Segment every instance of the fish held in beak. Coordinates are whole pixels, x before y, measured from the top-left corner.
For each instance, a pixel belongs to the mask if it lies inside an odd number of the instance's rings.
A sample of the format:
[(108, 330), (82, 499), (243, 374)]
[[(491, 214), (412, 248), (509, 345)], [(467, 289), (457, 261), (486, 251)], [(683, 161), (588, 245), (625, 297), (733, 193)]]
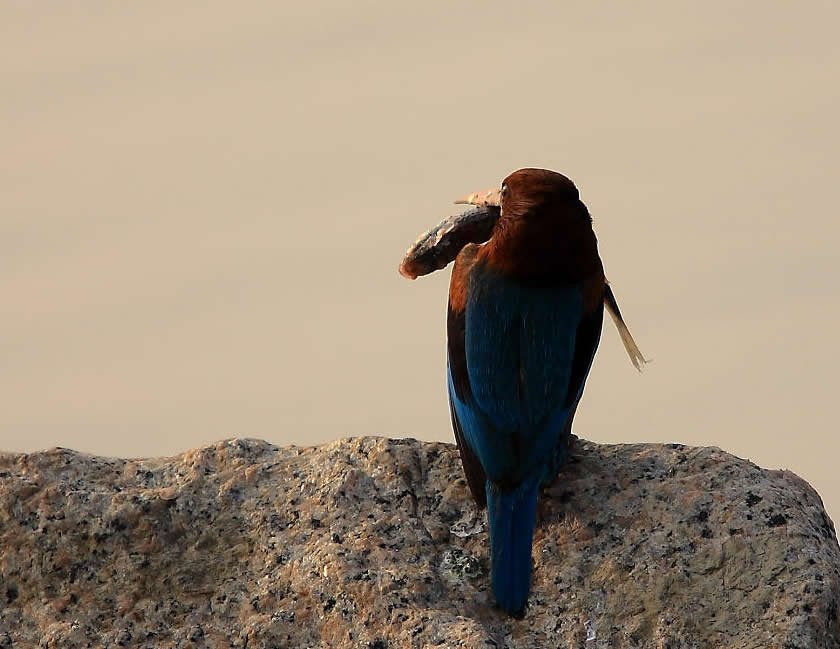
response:
[(406, 253), (399, 267), (399, 273), (410, 280), (444, 268), (455, 259), (461, 250), (470, 243), (485, 243), (490, 237), (493, 229), (500, 216), (500, 207), (485, 203), (468, 203), (480, 206), (449, 217), (419, 237)]

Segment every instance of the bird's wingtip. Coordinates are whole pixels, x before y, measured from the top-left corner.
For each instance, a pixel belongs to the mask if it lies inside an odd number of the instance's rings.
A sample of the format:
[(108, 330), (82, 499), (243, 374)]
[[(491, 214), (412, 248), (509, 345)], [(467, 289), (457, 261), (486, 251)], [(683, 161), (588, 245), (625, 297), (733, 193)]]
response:
[(640, 350), (622, 316), (616, 300), (609, 283), (607, 283), (606, 290), (604, 297), (604, 304), (618, 330), (620, 337), (631, 362), (637, 371), (641, 373), (645, 365), (651, 362), (652, 359), (646, 359)]

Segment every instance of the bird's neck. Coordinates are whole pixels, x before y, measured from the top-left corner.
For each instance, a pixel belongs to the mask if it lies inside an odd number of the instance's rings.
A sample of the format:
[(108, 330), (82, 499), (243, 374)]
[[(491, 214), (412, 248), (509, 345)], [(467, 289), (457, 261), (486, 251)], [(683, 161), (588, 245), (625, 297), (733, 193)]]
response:
[(481, 251), (480, 256), (489, 266), (524, 283), (559, 285), (577, 283), (603, 272), (597, 249), (597, 240), (589, 222), (571, 222), (558, 229), (556, 221), (531, 220), (526, 223), (521, 219), (506, 219), (502, 217), (491, 238)]

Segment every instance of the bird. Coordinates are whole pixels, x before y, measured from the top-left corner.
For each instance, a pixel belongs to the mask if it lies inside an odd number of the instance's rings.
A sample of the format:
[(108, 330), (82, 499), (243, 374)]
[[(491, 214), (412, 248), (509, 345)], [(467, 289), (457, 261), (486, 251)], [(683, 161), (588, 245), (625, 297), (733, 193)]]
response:
[(600, 340), (605, 303), (616, 322), (629, 353), (624, 324), (607, 282), (589, 212), (573, 182), (563, 174), (545, 169), (521, 168), (505, 177), (497, 194), (474, 195), (461, 202), (492, 205), (497, 200), (501, 209), (486, 241), (466, 244), (457, 254), (450, 281), (447, 315), (447, 385), (452, 425), (470, 491), (479, 507), (487, 507), (492, 592), (498, 605), (512, 617), (524, 617), (532, 575), (532, 547), (540, 489), (553, 483), (568, 457), (572, 422)]

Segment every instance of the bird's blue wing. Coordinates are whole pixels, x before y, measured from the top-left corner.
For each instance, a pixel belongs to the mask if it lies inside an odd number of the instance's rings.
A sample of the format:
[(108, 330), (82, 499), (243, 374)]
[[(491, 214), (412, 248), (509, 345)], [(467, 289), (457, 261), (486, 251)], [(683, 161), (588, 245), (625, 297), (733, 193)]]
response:
[[(583, 393), (585, 382), (588, 376), (601, 335), (604, 309), (602, 301), (597, 301), (591, 311), (582, 318), (577, 330), (575, 340), (575, 347), (567, 395), (567, 404), (569, 408), (569, 413), (555, 448), (553, 460), (543, 477), (543, 483), (548, 484), (552, 482), (568, 458), (569, 446), (572, 430), (572, 424), (577, 406)], [(599, 290), (596, 282), (595, 292)]]
[(465, 300), (468, 288), (470, 272), (475, 260), (476, 246), (466, 246), (458, 256), (452, 273), (447, 318), (447, 382), (451, 420), (454, 434), (460, 454), (468, 485), (475, 501), (481, 509), (486, 505), (486, 476), (476, 452), (467, 440), (465, 429), (472, 429), (476, 425), (472, 420), (474, 411), (465, 406), (472, 398), (465, 353)]
[(494, 270), (480, 264), (473, 267), (465, 308), (464, 343), (470, 393), (466, 399), (453, 399), (453, 408), (461, 423), (466, 441), (480, 461), (489, 480), (501, 485), (514, 485), (529, 477), (544, 473), (550, 465), (559, 437), (574, 406), (568, 397), (575, 353), (575, 340), (584, 307), (579, 286), (554, 287), (522, 286)]

